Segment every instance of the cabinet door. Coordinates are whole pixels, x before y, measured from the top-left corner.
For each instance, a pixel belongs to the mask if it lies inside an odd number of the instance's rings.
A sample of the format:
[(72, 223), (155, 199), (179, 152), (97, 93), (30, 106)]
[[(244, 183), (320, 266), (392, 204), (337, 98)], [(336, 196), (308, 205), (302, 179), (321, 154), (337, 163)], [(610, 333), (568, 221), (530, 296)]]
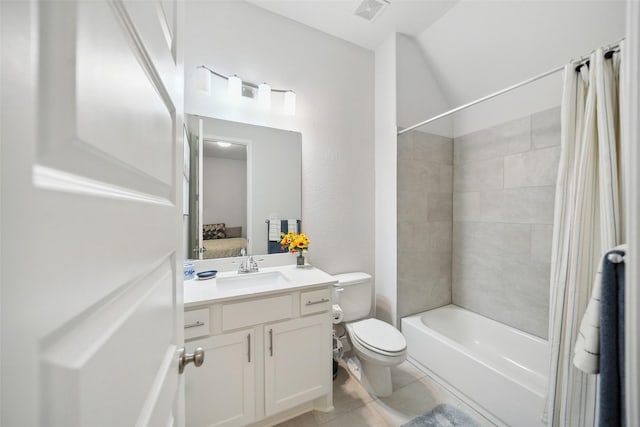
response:
[(331, 327), (329, 314), (325, 312), (321, 314), (269, 325), (265, 325), (265, 411), (268, 416), (314, 399), (328, 393), (331, 385)]
[(197, 347), (202, 347), (205, 351), (205, 359), (203, 365), (198, 369), (186, 370), (186, 423), (188, 427), (235, 426), (245, 425), (253, 421), (255, 416), (255, 394), (254, 329), (221, 335), (190, 342), (187, 346), (188, 351), (192, 352)]

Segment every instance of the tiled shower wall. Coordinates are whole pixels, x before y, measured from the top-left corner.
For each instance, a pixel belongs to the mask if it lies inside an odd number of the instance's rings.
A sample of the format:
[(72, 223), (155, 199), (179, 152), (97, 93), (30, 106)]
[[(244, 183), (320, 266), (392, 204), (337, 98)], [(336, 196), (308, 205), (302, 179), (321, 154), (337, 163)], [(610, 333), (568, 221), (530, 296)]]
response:
[(402, 317), (452, 303), (527, 332), (546, 338), (548, 326), (549, 275), (555, 182), (559, 157), (560, 129), (560, 109), (555, 108), (453, 139), (416, 131), (403, 134), (398, 139), (398, 239), (397, 280), (398, 316)]
[(560, 149), (560, 109), (555, 108), (454, 139), (452, 290), (452, 303), (546, 339), (548, 327), (549, 284), (554, 196)]
[(413, 131), (401, 135), (398, 140), (397, 221), (397, 271), (397, 311), (398, 318), (451, 303), (451, 261), (452, 241), (453, 139), (417, 131)]

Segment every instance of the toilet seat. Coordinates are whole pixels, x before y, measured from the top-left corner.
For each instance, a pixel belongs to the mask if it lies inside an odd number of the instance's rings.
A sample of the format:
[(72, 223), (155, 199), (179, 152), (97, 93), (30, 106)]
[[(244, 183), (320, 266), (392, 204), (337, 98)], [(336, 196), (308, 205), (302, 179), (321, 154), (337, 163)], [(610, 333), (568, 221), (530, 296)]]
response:
[(393, 357), (402, 355), (406, 350), (406, 341), (402, 333), (389, 324), (377, 319), (367, 319), (347, 324), (351, 338), (363, 347), (373, 352), (381, 355)]

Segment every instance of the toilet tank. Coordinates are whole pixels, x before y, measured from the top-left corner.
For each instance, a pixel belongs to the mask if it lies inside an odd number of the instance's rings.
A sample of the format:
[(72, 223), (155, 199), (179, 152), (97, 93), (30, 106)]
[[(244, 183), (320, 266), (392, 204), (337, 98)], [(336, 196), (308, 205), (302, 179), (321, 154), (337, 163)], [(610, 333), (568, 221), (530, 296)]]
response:
[(338, 283), (334, 284), (334, 292), (333, 299), (334, 303), (339, 304), (344, 314), (344, 322), (349, 322), (368, 317), (371, 311), (373, 287), (372, 280), (372, 276), (363, 272), (353, 272), (334, 275)]

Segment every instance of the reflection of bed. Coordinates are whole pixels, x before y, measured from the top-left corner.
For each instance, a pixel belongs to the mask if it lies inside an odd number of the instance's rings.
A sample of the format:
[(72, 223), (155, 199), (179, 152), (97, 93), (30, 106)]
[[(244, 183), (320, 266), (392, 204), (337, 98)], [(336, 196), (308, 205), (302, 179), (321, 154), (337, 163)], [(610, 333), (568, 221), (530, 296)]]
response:
[(247, 244), (247, 239), (242, 237), (242, 227), (228, 227), (223, 223), (216, 223), (212, 224), (204, 224), (202, 233), (203, 239), (202, 243), (205, 250), (203, 256), (206, 259), (230, 257), (240, 256), (243, 248), (246, 250)]
[(207, 240), (203, 240), (203, 245), (205, 249), (204, 256), (205, 259), (229, 257), (240, 256), (241, 249), (247, 247), (247, 242), (246, 238), (240, 237), (233, 237), (231, 238), (215, 239)]

